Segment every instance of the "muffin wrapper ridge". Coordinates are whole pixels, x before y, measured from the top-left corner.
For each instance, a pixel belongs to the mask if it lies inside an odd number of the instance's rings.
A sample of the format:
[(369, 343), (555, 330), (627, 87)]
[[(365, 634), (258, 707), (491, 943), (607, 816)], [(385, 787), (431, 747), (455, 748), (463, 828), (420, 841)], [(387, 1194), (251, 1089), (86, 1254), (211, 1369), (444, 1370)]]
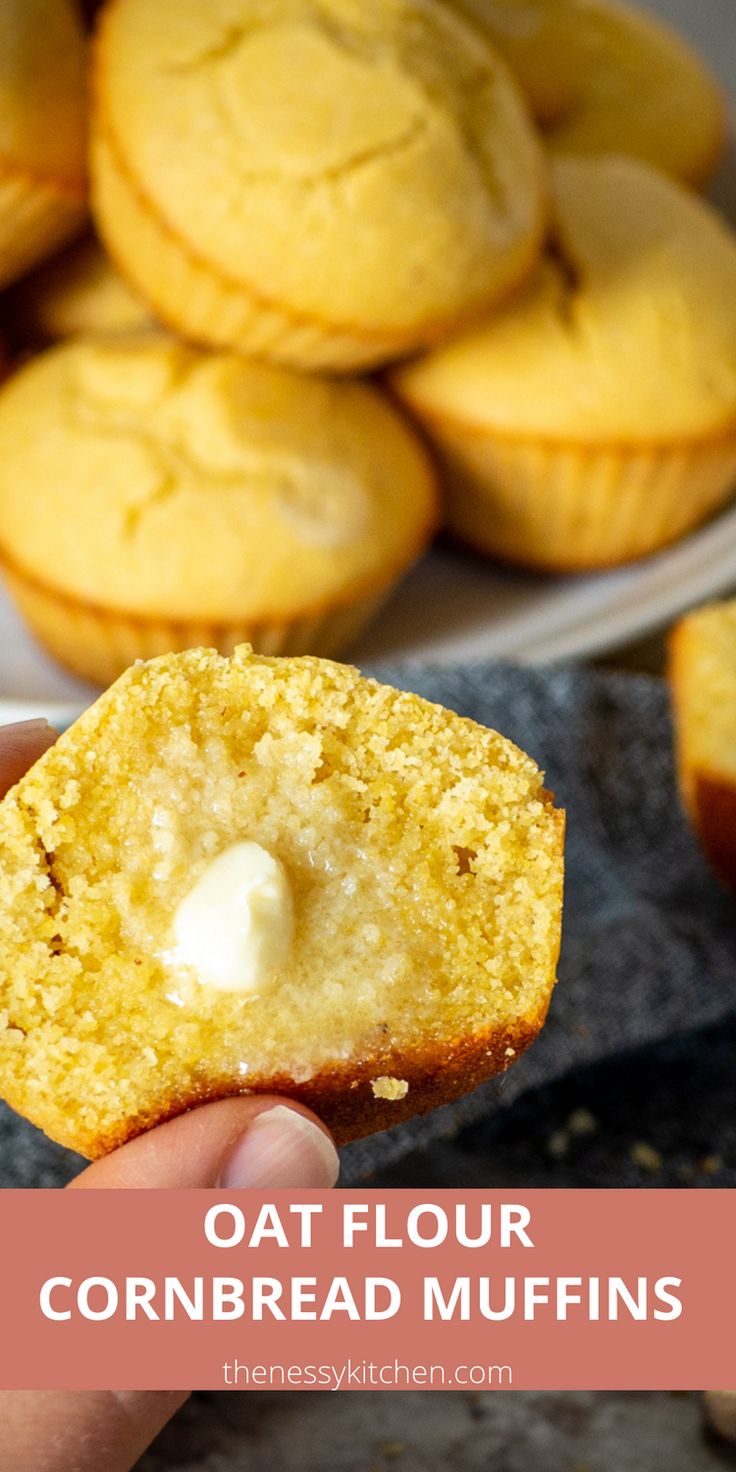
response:
[[(416, 339), (416, 333), (408, 344), (392, 335), (364, 337), (300, 318), (250, 294), (245, 285), (228, 281), (203, 260), (192, 255), (172, 230), (166, 230), (136, 191), (133, 181), (127, 178), (104, 134), (99, 134), (95, 142), (97, 190), (100, 226), (104, 236), (106, 218), (116, 219), (115, 239), (107, 241), (108, 248), (160, 319), (193, 340), (216, 346), (234, 346), (249, 354), (310, 371), (348, 372), (378, 365), (406, 351)], [(120, 253), (119, 240), (126, 240), (125, 259)], [(145, 273), (141, 273), (138, 262), (145, 261)]]
[(391, 588), (383, 587), (349, 605), (278, 619), (222, 622), (169, 620), (128, 615), (90, 605), (40, 585), (10, 565), (3, 568), (8, 589), (39, 642), (74, 673), (98, 685), (108, 685), (135, 661), (192, 648), (215, 648), (221, 653), (230, 655), (238, 644), (250, 643), (259, 654), (313, 654), (332, 657), (356, 639), (386, 599)]
[(727, 501), (736, 484), (736, 433), (731, 437), (680, 445), (603, 447), (511, 440), (453, 426), (445, 421), (426, 424), (444, 459), (447, 475), (447, 516), (449, 526), (462, 540), (487, 553), (518, 564), (553, 571), (580, 570), (619, 565), (648, 555), (680, 538), (703, 522)]

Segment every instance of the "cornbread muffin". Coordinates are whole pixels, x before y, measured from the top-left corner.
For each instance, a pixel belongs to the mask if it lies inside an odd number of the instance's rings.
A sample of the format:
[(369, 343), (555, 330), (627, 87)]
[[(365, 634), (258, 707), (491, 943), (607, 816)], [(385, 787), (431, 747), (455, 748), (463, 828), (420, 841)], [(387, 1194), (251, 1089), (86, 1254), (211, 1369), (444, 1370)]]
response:
[(523, 294), (481, 327), (394, 373), (393, 384), (422, 422), (442, 454), (446, 470), (449, 524), (460, 537), (485, 553), (531, 567), (560, 571), (609, 566), (647, 555), (691, 530), (726, 501), (736, 481), (736, 238), (710, 207), (668, 178), (637, 160), (612, 157), (560, 160), (555, 164), (552, 236), (546, 258)]
[(437, 0), (218, 0), (195, 6), (174, 0), (114, 0), (104, 10), (97, 44), (93, 168), (96, 215), (109, 249), (160, 319), (190, 338), (311, 369), (347, 370), (380, 363), (432, 342), (503, 295), (529, 272), (540, 247), (545, 210), (542, 156), (518, 88), (485, 36)]
[(720, 1436), (726, 1439), (736, 1441), (736, 1391), (724, 1391), (720, 1392), (707, 1392), (705, 1398), (705, 1403), (708, 1419), (714, 1431)]
[(2, 0), (0, 7), (0, 287), (6, 285), (60, 245), (79, 228), (85, 216), (85, 38), (81, 19), (73, 0)]
[(736, 601), (709, 606), (687, 615), (675, 628), (670, 645), (670, 679), (675, 719), (680, 784), (684, 802), (709, 861), (724, 882), (736, 893)]
[(382, 1128), (455, 1097), (513, 1062), (541, 1028), (550, 1000), (560, 939), (563, 825), (534, 762), (504, 738), (439, 707), (361, 677), (356, 670), (314, 659), (273, 660), (239, 647), (231, 661), (201, 649), (135, 666), (72, 727), (0, 804), (0, 1094), (54, 1138), (92, 1157), (193, 1104), (229, 1094), (266, 1091), (290, 1094), (315, 1108), (341, 1141)]
[(506, 61), (529, 102), (535, 119), (546, 129), (572, 110), (578, 98), (582, 81), (580, 74), (580, 29), (582, 16), (578, 15), (576, 25), (573, 19), (574, 0), (449, 0), (450, 4), (482, 29)]
[(119, 274), (95, 238), (87, 235), (82, 241), (75, 242), (19, 283), (9, 292), (4, 304), (4, 318), (17, 345), (44, 344), (70, 337), (133, 331), (151, 325), (150, 313)]
[(638, 157), (694, 185), (707, 181), (725, 147), (727, 132), (726, 107), (716, 81), (680, 36), (659, 20), (615, 0), (452, 0), (456, 7), (479, 23), (506, 58), (528, 96), (552, 150), (566, 154), (623, 153)]
[(70, 341), (34, 359), (0, 389), (0, 551), (9, 587), (37, 636), (64, 664), (93, 682), (106, 684), (137, 658), (210, 643), (227, 653), (246, 637), (265, 652), (333, 653), (354, 637), (431, 536), (437, 516), (433, 473), (422, 446), (376, 387), (360, 383), (320, 380), (225, 353), (206, 354), (152, 333), (142, 336)]

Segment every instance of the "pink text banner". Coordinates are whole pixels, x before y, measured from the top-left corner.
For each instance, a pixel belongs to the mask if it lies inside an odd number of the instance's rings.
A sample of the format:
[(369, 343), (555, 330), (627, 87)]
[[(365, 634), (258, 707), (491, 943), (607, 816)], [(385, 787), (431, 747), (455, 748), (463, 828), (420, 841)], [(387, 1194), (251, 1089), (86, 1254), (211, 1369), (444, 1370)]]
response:
[(5, 1191), (0, 1196), (0, 1310), (0, 1389), (539, 1389), (733, 1389), (736, 1385), (736, 1271), (736, 1193), (701, 1191), (363, 1191), (307, 1192)]

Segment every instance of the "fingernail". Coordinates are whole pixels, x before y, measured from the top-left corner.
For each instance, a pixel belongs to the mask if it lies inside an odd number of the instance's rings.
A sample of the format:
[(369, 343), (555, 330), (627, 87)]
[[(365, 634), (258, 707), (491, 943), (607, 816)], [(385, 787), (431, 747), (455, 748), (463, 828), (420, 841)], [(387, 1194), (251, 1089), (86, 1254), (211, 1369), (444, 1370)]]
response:
[(43, 729), (51, 731), (52, 727), (46, 718), (40, 717), (4, 725), (1, 729), (3, 737), (12, 736), (22, 736), (26, 733), (32, 733), (37, 732)]
[(256, 1188), (324, 1189), (334, 1186), (339, 1173), (339, 1160), (336, 1149), (329, 1137), (307, 1117), (284, 1105), (276, 1105), (258, 1114), (223, 1164), (218, 1185), (225, 1188)]

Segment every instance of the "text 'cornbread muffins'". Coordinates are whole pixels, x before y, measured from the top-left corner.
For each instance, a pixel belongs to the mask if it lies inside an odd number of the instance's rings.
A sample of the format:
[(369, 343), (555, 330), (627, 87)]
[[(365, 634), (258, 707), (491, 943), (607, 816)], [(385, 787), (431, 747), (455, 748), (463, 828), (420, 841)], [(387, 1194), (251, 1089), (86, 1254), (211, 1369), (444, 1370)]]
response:
[(86, 43), (81, 18), (73, 0), (4, 0), (0, 8), (0, 287), (4, 286), (50, 253), (80, 228), (85, 215)]
[(707, 181), (725, 148), (727, 133), (726, 104), (716, 80), (679, 34), (659, 19), (616, 0), (453, 0), (453, 4), (480, 24), (505, 57), (530, 100), (549, 146), (557, 153), (581, 155), (617, 152), (633, 155), (693, 185)]
[(560, 159), (555, 166), (552, 240), (540, 269), (522, 294), (478, 329), (392, 374), (395, 388), (418, 415), (442, 455), (446, 472), (449, 524), (460, 537), (483, 552), (527, 566), (556, 571), (614, 565), (647, 555), (695, 528), (727, 500), (736, 481), (736, 237), (710, 207), (674, 181), (632, 158)]
[(312, 659), (260, 659), (241, 647), (230, 661), (211, 651), (194, 651), (135, 666), (72, 727), (0, 804), (0, 1094), (54, 1138), (92, 1157), (197, 1102), (251, 1090), (290, 1094), (314, 1108), (342, 1141), (377, 1130), (457, 1096), (513, 1062), (542, 1027), (553, 986), (560, 938), (563, 825), (534, 762), (503, 737), (432, 704), (361, 677), (354, 669)]
[(332, 654), (349, 643), (432, 536), (437, 514), (434, 475), (422, 445), (377, 388), (367, 384), (312, 378), (226, 353), (206, 354), (151, 332), (145, 336), (68, 342), (33, 359), (0, 390), (0, 552), (11, 592), (40, 640), (70, 668), (96, 683), (107, 684), (135, 659), (209, 643), (228, 653), (245, 638), (267, 652)]
[(705, 607), (686, 616), (675, 628), (670, 645), (670, 680), (674, 710), (680, 785), (685, 804), (707, 857), (724, 883), (736, 894), (736, 600)]
[(21, 281), (8, 294), (4, 303), (5, 320), (16, 346), (43, 345), (69, 337), (137, 331), (153, 324), (150, 313), (114, 267), (97, 240), (92, 235), (72, 244)]
[(430, 343), (497, 300), (528, 273), (538, 253), (544, 224), (545, 182), (541, 152), (519, 91), (497, 53), (479, 31), (437, 0), (227, 0), (194, 6), (174, 0), (113, 0), (105, 9), (96, 50), (93, 179), (97, 220), (112, 254), (161, 319), (188, 337), (313, 369), (347, 370), (380, 363)]

